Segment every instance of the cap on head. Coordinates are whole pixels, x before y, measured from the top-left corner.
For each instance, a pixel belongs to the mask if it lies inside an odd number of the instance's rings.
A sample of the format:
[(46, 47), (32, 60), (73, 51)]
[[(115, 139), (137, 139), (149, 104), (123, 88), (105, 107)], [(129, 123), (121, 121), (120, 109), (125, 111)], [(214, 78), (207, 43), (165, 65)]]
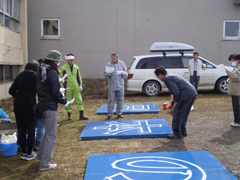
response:
[(60, 61), (58, 62), (63, 61), (62, 58), (62, 56), (60, 52), (56, 50), (53, 50), (49, 51), (49, 52), (46, 58), (45, 59), (53, 61)]

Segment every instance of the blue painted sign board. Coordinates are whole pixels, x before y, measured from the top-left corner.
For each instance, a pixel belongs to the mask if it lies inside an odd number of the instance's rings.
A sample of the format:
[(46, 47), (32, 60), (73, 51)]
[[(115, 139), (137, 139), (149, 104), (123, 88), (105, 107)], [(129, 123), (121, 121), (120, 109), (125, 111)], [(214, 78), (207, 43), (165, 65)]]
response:
[(91, 155), (89, 156), (84, 180), (157, 180), (161, 179), (168, 180), (237, 180), (224, 166), (207, 151), (195, 151), (191, 152), (163, 152), (147, 153), (125, 154), (96, 155)]
[(167, 135), (172, 134), (172, 130), (171, 129), (164, 119), (142, 119), (140, 120), (124, 120), (110, 121), (106, 121), (88, 122), (87, 124), (80, 135), (79, 138), (83, 140), (105, 139), (116, 138), (118, 139), (123, 138), (140, 138), (161, 137), (167, 137)]
[[(151, 103), (147, 104), (124, 104), (123, 106), (123, 110), (122, 114), (140, 114), (155, 113), (159, 113), (160, 110), (159, 109), (158, 105), (155, 103)], [(97, 111), (96, 112), (97, 115), (107, 115), (108, 110), (108, 106), (106, 105), (101, 105)], [(116, 114), (116, 105), (114, 105), (113, 114)]]

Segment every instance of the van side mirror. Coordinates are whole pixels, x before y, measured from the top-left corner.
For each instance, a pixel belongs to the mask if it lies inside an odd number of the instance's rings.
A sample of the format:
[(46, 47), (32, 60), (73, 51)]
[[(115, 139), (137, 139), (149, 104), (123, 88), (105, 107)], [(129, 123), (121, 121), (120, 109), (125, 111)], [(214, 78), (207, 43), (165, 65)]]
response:
[(206, 64), (203, 63), (202, 66), (203, 69), (206, 70)]

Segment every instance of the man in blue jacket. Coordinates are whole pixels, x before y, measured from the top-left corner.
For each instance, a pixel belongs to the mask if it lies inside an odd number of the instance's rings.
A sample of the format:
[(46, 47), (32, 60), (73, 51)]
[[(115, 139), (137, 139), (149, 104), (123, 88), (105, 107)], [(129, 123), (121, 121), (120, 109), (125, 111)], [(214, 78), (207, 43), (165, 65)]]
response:
[(171, 103), (171, 105), (167, 108), (170, 109), (174, 108), (173, 113), (172, 127), (173, 133), (166, 138), (171, 139), (181, 139), (184, 137), (182, 136), (187, 136), (186, 127), (188, 116), (190, 112), (191, 107), (194, 102), (195, 98), (196, 100), (197, 93), (196, 89), (186, 80), (182, 77), (178, 75), (172, 74), (167, 73), (166, 69), (162, 66), (160, 66), (155, 69), (154, 73), (160, 80), (164, 82), (168, 89), (169, 89), (170, 93), (174, 95), (174, 99)]

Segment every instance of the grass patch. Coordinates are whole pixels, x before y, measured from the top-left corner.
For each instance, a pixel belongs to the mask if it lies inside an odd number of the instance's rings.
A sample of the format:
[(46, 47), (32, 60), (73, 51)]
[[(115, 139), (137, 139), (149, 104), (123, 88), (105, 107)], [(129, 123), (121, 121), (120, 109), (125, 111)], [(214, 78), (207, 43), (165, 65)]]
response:
[[(57, 131), (57, 140), (53, 154), (52, 163), (57, 163), (58, 167), (53, 170), (42, 172), (38, 171), (40, 162), (35, 160), (29, 162), (20, 160), (20, 152), (17, 156), (11, 157), (0, 157), (0, 175), (1, 179), (37, 179), (60, 179), (83, 180), (87, 162), (88, 155), (103, 154), (138, 153), (144, 152), (201, 151), (208, 151), (239, 179), (240, 177), (240, 152), (238, 151), (240, 146), (239, 129), (230, 127), (230, 124), (233, 120), (233, 116), (231, 102), (231, 97), (228, 95), (216, 94), (213, 92), (200, 92), (194, 106), (195, 110), (190, 113), (187, 126), (188, 136), (182, 140), (169, 140), (165, 138), (149, 138), (127, 139), (117, 139), (99, 140), (79, 141), (78, 138), (88, 121), (79, 121), (79, 113), (75, 107), (73, 107), (73, 120), (69, 121), (63, 106), (59, 104), (58, 115), (58, 121), (60, 125)], [(125, 104), (140, 103), (157, 103), (160, 109), (160, 114), (144, 114), (124, 115), (123, 120), (140, 119), (156, 119), (158, 118), (165, 119), (171, 128), (172, 116), (172, 112), (168, 110), (163, 112), (162, 105), (165, 102), (170, 102), (170, 94), (164, 93), (157, 97), (147, 97), (141, 93), (137, 93), (127, 92), (125, 98)], [(84, 94), (89, 91), (85, 86), (85, 92), (83, 92), (83, 99), (85, 110), (85, 115), (89, 117), (90, 121), (102, 121), (106, 119), (105, 115), (96, 115), (95, 113), (101, 104), (107, 104), (106, 97), (102, 98)], [(99, 80), (99, 85), (103, 82)]]

